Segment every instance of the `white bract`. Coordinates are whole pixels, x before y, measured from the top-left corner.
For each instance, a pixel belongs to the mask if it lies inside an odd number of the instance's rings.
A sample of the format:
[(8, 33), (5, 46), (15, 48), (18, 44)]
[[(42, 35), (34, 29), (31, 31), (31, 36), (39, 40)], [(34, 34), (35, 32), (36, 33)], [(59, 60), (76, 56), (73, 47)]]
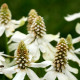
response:
[(72, 21), (76, 19), (80, 18), (80, 12), (78, 13), (74, 13), (76, 14), (69, 15), (66, 17), (64, 17), (66, 21)]
[(38, 60), (40, 57), (40, 50), (43, 54), (43, 59), (44, 58), (46, 57), (44, 55), (49, 56), (47, 55), (51, 55), (53, 59), (53, 57), (51, 53), (55, 52), (54, 51), (53, 46), (49, 43), (54, 40), (57, 41), (58, 41), (59, 35), (60, 34), (54, 35), (50, 34), (46, 34), (45, 23), (44, 25), (43, 18), (39, 16), (37, 16), (34, 21), (32, 25), (30, 27), (28, 32), (30, 33), (26, 35), (17, 31), (18, 32), (15, 32), (13, 36), (11, 38), (9, 42), (10, 43), (11, 41), (16, 42), (11, 44), (10, 44), (9, 49), (10, 51), (15, 50), (18, 44), (21, 40), (23, 40), (27, 46), (29, 50), (29, 52), (32, 56), (33, 54), (33, 59), (36, 60)]
[(76, 73), (78, 73), (78, 69), (70, 67), (68, 63), (68, 60), (72, 60), (78, 62), (80, 65), (80, 60), (73, 54), (75, 53), (72, 53), (68, 50), (69, 48), (65, 39), (63, 38), (61, 38), (56, 47), (55, 52), (53, 56), (55, 57), (53, 58), (55, 59), (51, 60), (51, 67), (45, 71), (47, 72), (45, 75), (42, 79), (43, 80), (56, 80), (57, 77), (58, 79), (59, 80), (78, 80), (72, 73), (78, 74)]
[(23, 25), (24, 25), (24, 24), (27, 19), (27, 18), (24, 17), (17, 21), (18, 20), (12, 20), (11, 18), (12, 16), (10, 10), (9, 11), (8, 7), (6, 3), (2, 5), (0, 11), (0, 36), (2, 36), (5, 31), (7, 37), (11, 36), (13, 33), (14, 30), (15, 32), (15, 29)]
[(24, 80), (26, 73), (27, 75), (30, 79), (31, 80), (41, 80), (39, 78), (34, 71), (30, 69), (30, 67), (37, 68), (41, 68), (39, 67), (45, 68), (45, 67), (50, 65), (50, 61), (49, 60), (47, 64), (47, 61), (44, 61), (40, 63), (35, 63), (32, 59), (31, 55), (29, 55), (28, 50), (27, 52), (26, 46), (23, 41), (21, 41), (18, 46), (17, 50), (15, 52), (15, 56), (16, 64), (15, 62), (14, 66), (10, 67), (11, 68), (4, 69), (4, 71), (6, 74), (9, 73), (13, 74), (16, 73), (15, 78), (14, 76), (13, 80)]
[[(80, 23), (77, 23), (76, 27), (76, 31), (79, 35), (80, 33)], [(80, 42), (80, 39), (79, 40)]]
[[(66, 17), (64, 17), (66, 21), (72, 21), (76, 19), (80, 18), (80, 12), (78, 13), (74, 13), (76, 14), (69, 15)], [(80, 23), (77, 23), (76, 27), (76, 31), (79, 35), (80, 33)], [(80, 39), (79, 40), (80, 42)]]
[[(12, 78), (12, 74), (8, 73), (7, 74), (4, 72), (4, 69), (6, 69), (8, 63), (6, 63), (6, 61), (4, 57), (9, 57), (8, 55), (4, 54), (4, 52), (0, 52), (0, 74), (4, 74), (7, 77), (11, 79)], [(3, 57), (3, 56), (5, 56)]]
[(4, 67), (3, 62), (5, 62), (5, 60), (3, 56), (4, 55), (6, 54), (2, 54), (5, 52), (0, 52), (0, 68)]

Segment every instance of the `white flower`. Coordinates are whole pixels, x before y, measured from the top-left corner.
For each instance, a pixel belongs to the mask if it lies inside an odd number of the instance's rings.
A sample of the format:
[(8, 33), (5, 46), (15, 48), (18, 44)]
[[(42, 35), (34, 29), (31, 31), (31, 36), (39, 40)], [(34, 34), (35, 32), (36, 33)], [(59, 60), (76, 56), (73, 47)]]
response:
[(35, 63), (32, 59), (31, 54), (30, 56), (23, 41), (21, 41), (18, 46), (17, 50), (15, 51), (15, 55), (16, 59), (15, 57), (16, 61), (17, 62), (13, 65), (15, 66), (9, 67), (11, 68), (4, 69), (4, 72), (6, 72), (6, 74), (9, 73), (13, 74), (16, 73), (15, 78), (14, 76), (13, 80), (24, 80), (25, 75), (27, 74), (27, 75), (30, 79), (31, 80), (40, 80), (38, 76), (34, 73), (34, 71), (29, 68), (31, 67), (36, 68), (40, 68), (40, 67), (44, 68), (49, 65), (50, 65), (50, 61), (49, 60), (47, 64), (47, 61), (44, 61), (40, 63)]
[(76, 14), (69, 15), (66, 17), (64, 17), (66, 21), (72, 21), (78, 18), (80, 18), (80, 12), (78, 13), (74, 13)]
[(15, 32), (15, 29), (23, 25), (24, 25), (24, 24), (27, 19), (27, 18), (24, 17), (17, 21), (16, 20), (12, 20), (11, 17), (12, 17), (11, 14), (10, 10), (8, 8), (7, 4), (5, 3), (1, 6), (0, 13), (0, 35), (1, 37), (4, 32), (5, 32), (7, 37), (11, 36), (13, 33), (14, 30)]
[[(58, 79), (59, 80), (78, 80), (72, 73), (78, 74), (76, 73), (78, 73), (78, 69), (70, 67), (68, 64), (68, 61), (69, 59), (73, 60), (74, 59), (75, 61), (76, 59), (74, 56), (75, 55), (70, 56), (68, 56), (72, 54), (69, 52), (68, 51), (68, 46), (66, 40), (63, 38), (62, 37), (56, 47), (56, 50), (54, 54), (55, 55), (53, 60), (51, 60), (51, 67), (45, 71), (47, 71), (47, 72), (43, 78), (41, 79), (44, 80), (56, 80), (56, 76)], [(73, 57), (73, 59), (71, 58)]]
[[(55, 69), (53, 65), (50, 68), (49, 70), (47, 70), (47, 72), (44, 77), (42, 78), (42, 80), (56, 80), (56, 76), (58, 78), (58, 80), (78, 80), (72, 73), (74, 73), (77, 74), (78, 73), (78, 70), (69, 66), (69, 65), (65, 65), (65, 69), (63, 70), (63, 72), (56, 72)], [(72, 72), (72, 73), (71, 73)]]
[(45, 56), (49, 55), (49, 52), (53, 59), (53, 57), (51, 53), (55, 52), (54, 51), (53, 46), (49, 43), (54, 40), (57, 41), (58, 41), (59, 37), (59, 34), (55, 35), (50, 34), (46, 34), (45, 23), (44, 25), (43, 18), (39, 16), (37, 17), (36, 17), (33, 23), (30, 27), (28, 32), (30, 33), (27, 35), (23, 34), (19, 32), (18, 31), (14, 33), (14, 34), (11, 38), (9, 42), (10, 43), (12, 41), (17, 43), (14, 43), (10, 44), (9, 49), (10, 51), (15, 50), (15, 49), (20, 41), (23, 40), (28, 47), (30, 54), (34, 56), (33, 58), (34, 60), (38, 60), (40, 57), (40, 50), (43, 54), (43, 58), (45, 58), (44, 54), (45, 55), (47, 55)]

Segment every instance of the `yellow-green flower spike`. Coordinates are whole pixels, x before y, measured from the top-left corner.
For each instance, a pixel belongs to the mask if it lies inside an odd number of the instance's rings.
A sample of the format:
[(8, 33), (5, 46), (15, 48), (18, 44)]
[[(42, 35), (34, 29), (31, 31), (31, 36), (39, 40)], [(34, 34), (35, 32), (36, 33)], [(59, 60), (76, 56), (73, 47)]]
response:
[(23, 69), (25, 69), (28, 65), (29, 61), (29, 57), (28, 50), (27, 51), (26, 46), (22, 40), (19, 44), (17, 51), (17, 56), (16, 63), (18, 64), (18, 68)]
[(66, 42), (64, 38), (61, 38), (59, 42), (56, 47), (57, 51), (56, 53), (54, 62), (55, 66), (55, 71), (59, 72), (63, 72), (62, 71), (65, 67), (67, 61), (66, 57), (67, 55), (67, 51), (68, 47)]
[(31, 9), (29, 13), (28, 22), (28, 26), (27, 24), (28, 32), (34, 20), (38, 15), (35, 9)]
[(44, 21), (42, 17), (40, 16), (38, 16), (34, 21), (31, 27), (30, 31), (34, 33), (36, 37), (42, 37), (45, 33), (46, 35), (46, 29)]
[(6, 25), (8, 22), (9, 24), (9, 22), (11, 19), (11, 13), (9, 9), (8, 10), (8, 6), (5, 2), (1, 7), (0, 12), (0, 24), (2, 24)]
[(73, 49), (72, 38), (72, 37), (69, 33), (66, 39), (68, 44), (67, 43), (68, 46), (69, 51), (71, 49)]

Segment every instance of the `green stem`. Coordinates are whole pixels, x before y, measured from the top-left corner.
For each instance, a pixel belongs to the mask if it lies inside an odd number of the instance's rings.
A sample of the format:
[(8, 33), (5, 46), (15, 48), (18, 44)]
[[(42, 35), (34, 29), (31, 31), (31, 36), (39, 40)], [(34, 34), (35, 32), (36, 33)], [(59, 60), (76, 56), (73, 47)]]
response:
[(5, 32), (4, 34), (5, 38), (5, 42), (6, 50), (6, 54), (10, 55), (9, 54), (8, 43), (7, 45), (8, 41), (8, 37), (7, 39)]
[(0, 51), (4, 51), (4, 54), (9, 54), (8, 45), (7, 44), (7, 40), (8, 40), (5, 34), (5, 32), (0, 38)]

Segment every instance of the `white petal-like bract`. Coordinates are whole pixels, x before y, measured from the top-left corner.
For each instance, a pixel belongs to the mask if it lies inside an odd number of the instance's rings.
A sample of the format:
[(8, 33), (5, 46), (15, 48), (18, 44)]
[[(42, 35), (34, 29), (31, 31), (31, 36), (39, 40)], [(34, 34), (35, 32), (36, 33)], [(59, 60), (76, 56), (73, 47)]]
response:
[(29, 64), (31, 65), (31, 67), (37, 68), (42, 67), (40, 68), (44, 68), (50, 65), (52, 65), (52, 61), (44, 61), (40, 63), (33, 63)]
[(13, 79), (14, 80), (24, 80), (26, 73), (26, 71), (24, 70), (22, 70), (18, 72), (17, 73)]
[(76, 28), (75, 28), (77, 33), (80, 34), (80, 23), (77, 23)]
[(38, 76), (37, 77), (36, 73), (34, 73), (34, 71), (30, 70), (32, 69), (27, 68), (27, 74), (30, 79), (31, 80), (40, 80)]
[(5, 30), (5, 27), (1, 26), (0, 27), (0, 36), (2, 36)]
[(78, 18), (80, 18), (80, 12), (78, 13), (74, 13), (76, 14), (68, 15), (67, 17), (63, 17), (66, 18), (64, 19), (68, 21), (72, 21)]

